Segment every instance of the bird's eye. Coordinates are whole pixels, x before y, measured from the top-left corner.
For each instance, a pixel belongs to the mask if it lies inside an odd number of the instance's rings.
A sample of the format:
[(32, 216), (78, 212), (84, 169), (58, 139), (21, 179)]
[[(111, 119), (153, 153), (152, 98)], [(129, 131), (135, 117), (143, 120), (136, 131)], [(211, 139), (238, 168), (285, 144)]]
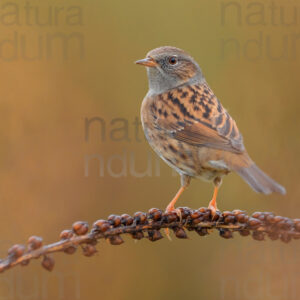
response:
[(169, 59), (169, 63), (172, 65), (174, 65), (178, 62), (177, 57), (173, 56), (172, 55)]

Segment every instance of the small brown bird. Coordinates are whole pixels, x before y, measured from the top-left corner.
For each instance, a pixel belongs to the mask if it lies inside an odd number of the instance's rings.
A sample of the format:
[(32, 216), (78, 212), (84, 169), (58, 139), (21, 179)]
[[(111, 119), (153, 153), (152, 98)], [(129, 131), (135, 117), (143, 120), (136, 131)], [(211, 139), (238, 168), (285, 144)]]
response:
[(235, 170), (256, 192), (265, 194), (276, 193), (285, 194), (285, 188), (277, 183), (257, 167), (248, 154), (244, 146), (242, 137), (235, 122), (213, 93), (206, 81), (199, 66), (193, 58), (183, 50), (173, 47), (165, 46), (150, 51), (144, 59), (136, 61), (136, 63), (145, 66), (148, 74), (149, 90), (143, 101), (141, 109), (141, 117), (144, 130), (148, 142), (160, 157), (181, 175), (181, 187), (167, 207), (167, 211), (175, 210), (174, 206), (179, 197), (189, 184), (192, 177), (214, 182), (215, 187), (212, 199), (209, 204), (212, 214), (216, 213), (217, 207), (216, 198), (223, 176)]

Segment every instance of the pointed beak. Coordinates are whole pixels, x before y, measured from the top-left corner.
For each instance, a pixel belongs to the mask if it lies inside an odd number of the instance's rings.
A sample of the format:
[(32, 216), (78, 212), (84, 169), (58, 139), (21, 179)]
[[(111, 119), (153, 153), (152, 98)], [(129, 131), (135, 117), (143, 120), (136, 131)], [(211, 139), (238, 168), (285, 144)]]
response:
[(150, 57), (147, 57), (147, 58), (135, 61), (135, 63), (141, 65), (149, 67), (156, 67), (158, 65), (154, 59)]

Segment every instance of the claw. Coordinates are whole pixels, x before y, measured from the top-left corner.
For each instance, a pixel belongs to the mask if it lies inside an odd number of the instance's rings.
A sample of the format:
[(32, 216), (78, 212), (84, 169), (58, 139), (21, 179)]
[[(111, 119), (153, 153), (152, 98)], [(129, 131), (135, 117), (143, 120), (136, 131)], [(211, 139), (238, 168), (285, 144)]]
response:
[(211, 201), (209, 203), (208, 207), (211, 211), (212, 219), (214, 219), (217, 213), (217, 211), (219, 211), (217, 207), (217, 202), (216, 200), (218, 192), (218, 186), (215, 186), (213, 197)]
[[(182, 185), (175, 196), (169, 204), (166, 209), (166, 212), (170, 212), (175, 211), (177, 215), (179, 218), (180, 222), (182, 222), (182, 213), (180, 209), (175, 209), (175, 204), (180, 196), (184, 191), (186, 189), (190, 182), (191, 177), (190, 177), (186, 175), (182, 175), (181, 178), (181, 185)], [(170, 232), (168, 228), (165, 228), (164, 230), (166, 235), (171, 242)]]
[(214, 220), (216, 216), (220, 211), (216, 206), (210, 205), (208, 207), (211, 211), (212, 220)]
[(169, 241), (172, 241), (172, 237), (171, 239), (169, 228), (165, 228), (164, 231)]
[[(165, 212), (167, 213), (174, 212), (175, 212), (178, 217), (180, 222), (182, 221), (182, 213), (180, 209), (175, 209), (174, 207), (170, 207), (168, 206)], [(171, 242), (172, 240), (170, 235), (170, 231), (169, 228), (165, 228), (164, 230), (167, 237)]]

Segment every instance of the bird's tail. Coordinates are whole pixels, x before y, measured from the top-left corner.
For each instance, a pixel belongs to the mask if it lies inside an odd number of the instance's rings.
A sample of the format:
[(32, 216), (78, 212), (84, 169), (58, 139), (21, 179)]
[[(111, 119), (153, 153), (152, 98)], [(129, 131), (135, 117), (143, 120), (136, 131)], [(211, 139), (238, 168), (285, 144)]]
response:
[(269, 194), (273, 192), (279, 193), (281, 194), (285, 194), (286, 192), (285, 188), (276, 182), (261, 170), (253, 163), (250, 166), (242, 168), (235, 170), (256, 192), (265, 194)]

